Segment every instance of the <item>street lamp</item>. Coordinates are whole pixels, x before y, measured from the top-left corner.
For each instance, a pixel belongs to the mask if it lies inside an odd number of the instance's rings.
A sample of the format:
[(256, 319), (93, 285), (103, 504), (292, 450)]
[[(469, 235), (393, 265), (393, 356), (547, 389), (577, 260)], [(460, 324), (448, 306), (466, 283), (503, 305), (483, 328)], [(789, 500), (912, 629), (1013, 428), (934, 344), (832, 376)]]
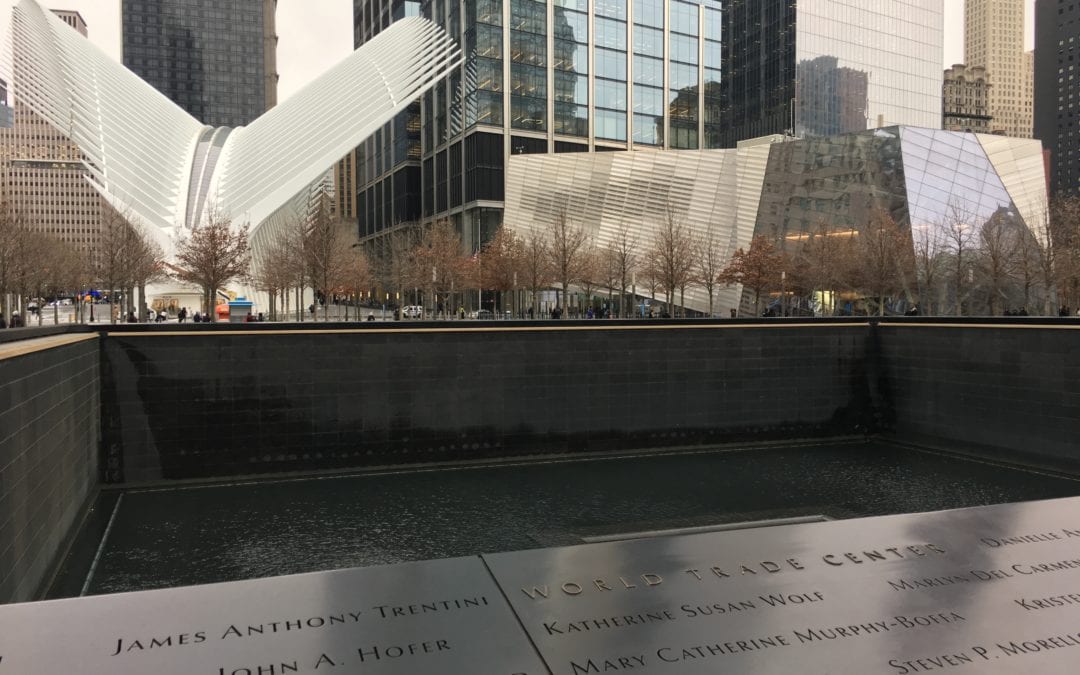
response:
[(781, 317), (786, 316), (786, 271), (782, 270), (781, 273)]

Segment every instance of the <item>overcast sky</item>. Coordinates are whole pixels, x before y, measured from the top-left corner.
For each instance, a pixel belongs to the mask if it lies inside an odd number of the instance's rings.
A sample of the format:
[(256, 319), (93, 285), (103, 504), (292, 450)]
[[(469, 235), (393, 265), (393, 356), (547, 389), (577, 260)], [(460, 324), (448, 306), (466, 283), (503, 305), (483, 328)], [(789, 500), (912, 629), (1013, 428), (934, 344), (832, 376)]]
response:
[[(278, 0), (277, 27), (280, 38), (277, 57), (280, 76), (279, 100), (283, 100), (347, 55), (352, 50), (352, 0)], [(90, 39), (109, 54), (121, 60), (119, 0), (45, 0), (44, 4), (52, 8), (78, 10), (87, 22)], [(946, 39), (943, 68), (963, 61), (963, 0), (946, 0), (945, 33)], [(0, 34), (7, 35), (11, 8), (18, 0), (0, 0)], [(1024, 0), (1027, 6), (1027, 49), (1032, 48), (1033, 25), (1032, 12), (1035, 0)]]

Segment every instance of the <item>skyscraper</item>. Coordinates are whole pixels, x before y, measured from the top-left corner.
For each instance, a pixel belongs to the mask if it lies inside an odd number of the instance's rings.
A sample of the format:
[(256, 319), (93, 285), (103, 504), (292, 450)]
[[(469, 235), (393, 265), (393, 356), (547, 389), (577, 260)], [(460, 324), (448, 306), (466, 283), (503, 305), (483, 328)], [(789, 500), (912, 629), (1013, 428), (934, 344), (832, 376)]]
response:
[[(20, 102), (17, 95), (24, 64), (16, 58), (13, 83), (16, 94), (13, 107), (13, 125), (9, 128), (0, 128), (0, 170), (2, 174), (4, 198), (27, 227), (65, 241), (87, 256), (94, 256), (99, 242), (104, 201), (87, 180), (81, 152), (74, 142)], [(79, 12), (57, 10), (53, 12), (82, 35), (87, 36), (87, 26)]]
[(1035, 35), (1034, 132), (1050, 155), (1050, 189), (1053, 194), (1080, 196), (1080, 84), (1076, 75), (1080, 62), (1080, 4), (1059, 0), (1037, 0), (1035, 14)]
[(968, 67), (985, 67), (991, 86), (988, 99), (992, 132), (1020, 138), (1032, 137), (1031, 61), (1024, 51), (1024, 0), (965, 0), (964, 61)]
[(944, 73), (943, 97), (943, 129), (953, 131), (969, 131), (977, 133), (991, 133), (991, 119), (988, 106), (988, 92), (991, 86), (984, 68), (980, 66), (970, 68), (963, 64), (955, 64)]
[(773, 134), (793, 134), (800, 137), (828, 135), (896, 124), (940, 128), (943, 43), (943, 0), (891, 0), (887, 2), (856, 3), (833, 0), (726, 0), (723, 4), (723, 106), (719, 144), (706, 147), (733, 147), (741, 140)]
[[(391, 122), (385, 125), (359, 147), (352, 157), (339, 164), (336, 174), (337, 178), (339, 213), (347, 218), (346, 197), (339, 192), (352, 188), (355, 196), (354, 207), (361, 237), (370, 236), (402, 223), (415, 223), (421, 218), (421, 103), (416, 100)], [(360, 47), (398, 19), (422, 14), (419, 0), (354, 0), (354, 47)], [(438, 86), (443, 89), (446, 82), (440, 82)]]
[[(372, 237), (399, 223), (446, 219), (455, 225), (467, 248), (476, 249), (502, 222), (506, 164), (511, 154), (625, 150), (636, 148), (695, 149), (733, 147), (741, 140), (786, 132), (807, 135), (833, 134), (889, 124), (941, 127), (942, 0), (899, 0), (875, 4), (872, 11), (842, 0), (798, 0), (753, 0), (464, 0), (422, 0), (421, 13), (442, 26), (462, 45), (467, 62), (425, 97), (417, 113), (387, 126), (361, 149), (357, 157), (358, 213), (360, 237)], [(354, 0), (358, 44), (401, 11), (389, 0)]]
[(276, 0), (122, 0), (123, 64), (199, 120), (211, 126), (240, 126), (248, 124), (277, 103), (276, 37), (275, 26)]

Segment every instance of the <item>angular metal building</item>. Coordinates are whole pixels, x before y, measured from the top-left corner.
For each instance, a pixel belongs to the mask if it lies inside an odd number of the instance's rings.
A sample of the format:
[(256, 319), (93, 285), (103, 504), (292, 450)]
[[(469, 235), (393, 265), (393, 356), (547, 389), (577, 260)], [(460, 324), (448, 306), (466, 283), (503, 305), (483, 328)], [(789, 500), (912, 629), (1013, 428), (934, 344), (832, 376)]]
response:
[[(916, 242), (959, 218), (976, 228), (996, 214), (1007, 213), (1021, 220), (1038, 240), (1045, 234), (1046, 183), (1040, 142), (1033, 140), (909, 127), (887, 127), (854, 133), (784, 142), (783, 137), (770, 137), (725, 150), (645, 151), (512, 156), (508, 169), (505, 224), (521, 236), (543, 231), (562, 214), (587, 231), (597, 246), (606, 248), (624, 229), (637, 241), (640, 253), (652, 243), (661, 224), (672, 214), (697, 238), (710, 235), (724, 247), (725, 260), (738, 248), (746, 248), (756, 233), (783, 240), (812, 230), (824, 221), (832, 228), (857, 230), (877, 208), (889, 213), (901, 226), (910, 227)], [(728, 308), (744, 307), (741, 287), (723, 288), (714, 300), (714, 312), (726, 314)], [(696, 287), (687, 289), (685, 306), (700, 312), (709, 312), (707, 293)], [(638, 284), (637, 295), (649, 296), (649, 289)]]
[(22, 0), (13, 10), (14, 97), (75, 141), (85, 155), (90, 182), (114, 205), (129, 208), (152, 229), (167, 252), (180, 232), (201, 222), (211, 205), (234, 222), (251, 224), (254, 235), (261, 223), (318, 179), (339, 159), (431, 87), (462, 61), (459, 49), (443, 30), (421, 17), (401, 20), (290, 98), (245, 127), (207, 127), (115, 61), (34, 0)]

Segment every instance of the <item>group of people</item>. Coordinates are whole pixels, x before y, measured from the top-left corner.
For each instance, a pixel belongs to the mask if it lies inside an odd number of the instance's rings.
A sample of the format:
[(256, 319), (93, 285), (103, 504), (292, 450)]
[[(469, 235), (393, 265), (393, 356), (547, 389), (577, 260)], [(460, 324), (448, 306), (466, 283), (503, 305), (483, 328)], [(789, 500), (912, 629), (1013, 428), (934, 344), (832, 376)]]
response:
[(10, 321), (9, 323), (1, 313), (0, 316), (0, 329), (9, 327), (14, 328), (18, 328), (25, 327), (25, 321), (18, 311), (12, 312)]

